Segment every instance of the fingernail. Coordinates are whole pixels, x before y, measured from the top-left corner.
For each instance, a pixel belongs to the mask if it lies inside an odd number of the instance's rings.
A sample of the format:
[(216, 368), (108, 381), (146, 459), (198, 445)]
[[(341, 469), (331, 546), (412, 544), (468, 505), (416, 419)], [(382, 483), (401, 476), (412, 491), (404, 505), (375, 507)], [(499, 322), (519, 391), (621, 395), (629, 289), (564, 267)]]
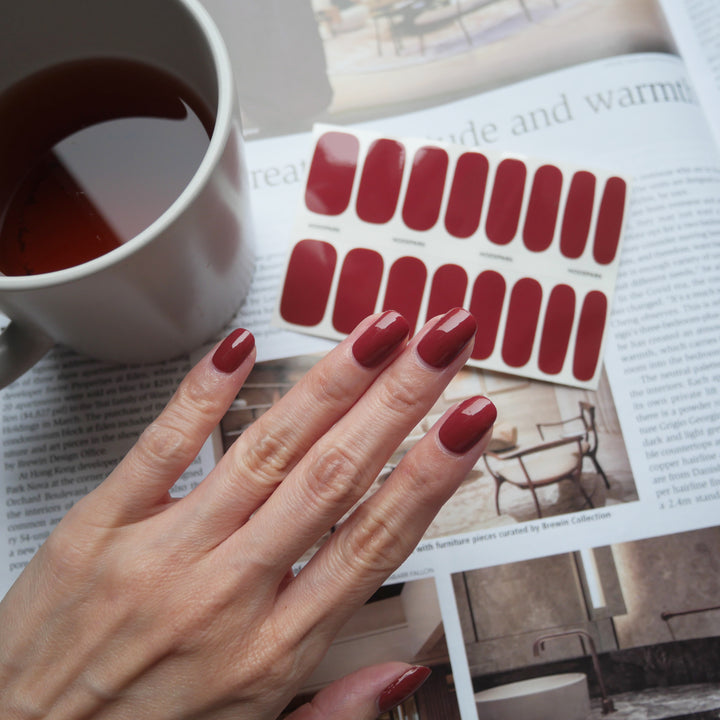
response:
[(431, 673), (430, 668), (422, 666), (414, 666), (401, 675), (389, 685), (385, 689), (378, 698), (377, 702), (378, 712), (382, 714), (395, 708), (416, 692), (427, 679)]
[(493, 425), (497, 416), (496, 406), (487, 398), (482, 396), (476, 396), (463, 401), (446, 419), (438, 432), (438, 436), (441, 443), (449, 452), (457, 454), (464, 454), (474, 447), (489, 430)]
[(418, 344), (417, 351), (423, 361), (434, 368), (440, 369), (448, 366), (461, 352), (474, 335), (477, 328), (477, 324), (472, 314), (461, 308), (456, 308), (447, 312), (421, 340)]
[(355, 340), (352, 346), (352, 352), (357, 362), (367, 368), (374, 368), (383, 363), (409, 334), (409, 325), (403, 316), (394, 311), (388, 311), (383, 314)]
[(219, 346), (213, 355), (212, 360), (215, 367), (220, 371), (226, 373), (231, 373), (238, 369), (241, 364), (246, 360), (255, 346), (254, 337), (250, 332), (242, 328), (238, 328), (228, 335)]

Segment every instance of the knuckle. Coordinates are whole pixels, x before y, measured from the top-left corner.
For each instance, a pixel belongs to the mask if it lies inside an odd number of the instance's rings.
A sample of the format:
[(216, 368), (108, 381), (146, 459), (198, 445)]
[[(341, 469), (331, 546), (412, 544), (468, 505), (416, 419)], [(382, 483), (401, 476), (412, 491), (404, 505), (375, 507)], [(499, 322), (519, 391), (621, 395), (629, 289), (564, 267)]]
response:
[(407, 541), (403, 536), (401, 528), (397, 527), (385, 517), (368, 514), (353, 526), (340, 546), (343, 557), (342, 562), (347, 562), (349, 567), (354, 567), (355, 573), (365, 574), (370, 573), (384, 576), (394, 571), (407, 554)]
[(369, 471), (360, 464), (354, 454), (338, 444), (316, 451), (313, 455), (308, 469), (306, 486), (310, 495), (310, 501), (319, 507), (332, 506), (354, 502), (362, 493)]
[(314, 389), (316, 402), (323, 406), (335, 407), (345, 405), (351, 397), (355, 394), (351, 386), (349, 374), (338, 374), (333, 367), (322, 364), (316, 368), (314, 379), (315, 388)]
[(136, 445), (136, 450), (143, 459), (144, 463), (152, 467), (165, 464), (167, 460), (175, 457), (184, 456), (194, 449), (195, 443), (187, 432), (173, 424), (165, 422), (155, 422), (148, 426), (141, 435)]
[(292, 457), (286, 442), (271, 430), (267, 430), (260, 433), (246, 433), (235, 444), (227, 457), (231, 466), (229, 477), (233, 478), (252, 477), (255, 483), (271, 491), (280, 483), (289, 470), (292, 463)]
[(391, 383), (385, 384), (382, 388), (382, 393), (381, 398), (383, 406), (402, 416), (417, 413), (424, 395), (427, 394), (427, 384), (419, 382), (411, 376), (404, 375), (399, 377), (395, 377)]
[(196, 416), (212, 421), (218, 416), (218, 410), (216, 398), (216, 391), (200, 382), (195, 382), (187, 381), (180, 384), (171, 405), (179, 414), (184, 415), (191, 413)]

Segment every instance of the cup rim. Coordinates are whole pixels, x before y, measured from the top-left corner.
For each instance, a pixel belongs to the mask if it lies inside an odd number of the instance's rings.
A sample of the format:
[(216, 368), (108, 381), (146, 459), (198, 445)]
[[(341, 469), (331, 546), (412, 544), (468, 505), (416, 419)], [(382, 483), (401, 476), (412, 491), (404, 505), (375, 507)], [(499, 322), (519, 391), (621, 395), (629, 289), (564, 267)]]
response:
[(180, 194), (167, 209), (146, 228), (116, 248), (98, 257), (80, 264), (59, 270), (34, 275), (16, 276), (0, 274), (0, 291), (22, 291), (40, 289), (75, 281), (96, 273), (119, 263), (150, 242), (177, 220), (191, 202), (199, 195), (223, 152), (233, 123), (233, 111), (235, 94), (230, 56), (220, 32), (210, 14), (198, 0), (176, 0), (191, 13), (206, 38), (214, 64), (218, 88), (218, 99), (214, 126), (208, 147), (195, 173)]

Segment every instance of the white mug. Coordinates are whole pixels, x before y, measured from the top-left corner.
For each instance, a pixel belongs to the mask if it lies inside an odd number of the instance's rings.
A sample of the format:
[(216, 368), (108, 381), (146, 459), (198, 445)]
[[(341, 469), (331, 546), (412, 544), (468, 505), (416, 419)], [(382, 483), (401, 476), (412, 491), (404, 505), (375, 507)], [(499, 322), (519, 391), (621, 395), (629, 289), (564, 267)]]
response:
[(27, 276), (0, 276), (0, 309), (11, 321), (0, 337), (0, 388), (27, 370), (57, 342), (83, 354), (118, 363), (156, 362), (185, 354), (219, 333), (241, 304), (249, 288), (253, 266), (249, 197), (235, 89), (229, 57), (220, 35), (205, 9), (195, 0), (0, 0), (0, 92), (32, 73), (71, 60), (101, 57), (135, 60), (167, 70), (194, 89), (214, 113), (215, 124), (207, 150), (195, 174), (175, 202), (146, 229), (109, 253), (67, 269)]

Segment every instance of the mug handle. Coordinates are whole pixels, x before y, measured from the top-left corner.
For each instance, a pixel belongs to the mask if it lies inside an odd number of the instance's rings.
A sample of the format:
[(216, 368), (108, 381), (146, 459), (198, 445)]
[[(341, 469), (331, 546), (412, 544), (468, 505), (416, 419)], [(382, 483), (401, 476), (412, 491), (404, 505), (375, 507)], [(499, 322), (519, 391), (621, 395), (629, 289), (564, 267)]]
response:
[(4, 388), (35, 365), (55, 344), (54, 340), (38, 329), (20, 325), (17, 321), (11, 320), (0, 335), (0, 388)]

